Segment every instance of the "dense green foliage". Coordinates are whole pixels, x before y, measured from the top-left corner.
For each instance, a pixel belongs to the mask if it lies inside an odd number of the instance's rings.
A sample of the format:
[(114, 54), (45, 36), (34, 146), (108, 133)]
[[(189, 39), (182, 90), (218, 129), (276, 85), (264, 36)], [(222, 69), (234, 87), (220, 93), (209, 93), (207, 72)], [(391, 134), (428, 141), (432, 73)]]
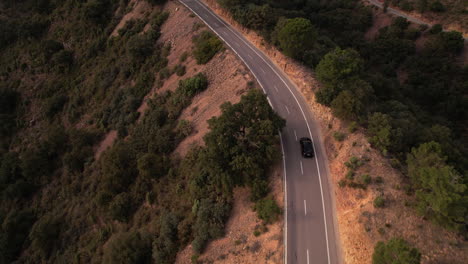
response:
[(151, 263), (151, 238), (147, 235), (141, 234), (137, 232), (127, 232), (118, 234), (112, 239), (104, 252), (104, 259), (103, 263), (108, 264), (117, 264), (136, 263), (147, 264)]
[[(372, 23), (372, 11), (358, 0), (311, 1), (279, 1), (259, 0), (254, 2), (243, 0), (218, 0), (220, 4), (229, 11), (239, 23), (260, 33), (270, 44), (275, 45), (286, 54), (315, 69), (318, 78), (322, 84), (316, 95), (317, 102), (330, 106), (335, 116), (347, 121), (353, 121), (366, 128), (371, 144), (385, 155), (391, 157), (395, 166), (404, 170), (413, 159), (406, 158), (411, 149), (432, 141), (439, 143), (444, 165), (432, 166), (425, 172), (417, 172), (411, 183), (419, 202), (420, 212), (446, 226), (458, 228), (462, 233), (466, 228), (467, 211), (459, 208), (466, 206), (468, 177), (468, 147), (466, 138), (467, 98), (468, 68), (460, 65), (457, 57), (463, 48), (464, 40), (461, 33), (453, 31), (445, 32), (439, 24), (430, 29), (410, 27), (410, 23), (403, 18), (395, 18), (391, 25), (381, 28), (373, 40), (364, 39), (364, 34)], [(437, 1), (418, 1), (417, 9), (443, 11), (443, 6)], [(413, 10), (415, 1), (390, 1), (407, 10)], [(421, 36), (425, 37), (424, 46), (417, 50), (415, 42)], [(435, 208), (430, 208), (428, 201), (439, 203)], [(410, 174), (415, 175), (415, 170), (410, 170)]]
[[(159, 98), (156, 106), (152, 105), (145, 119), (137, 126), (135, 122), (139, 116), (137, 109), (150, 90), (161, 85), (157, 72), (168, 65), (163, 45), (158, 43), (159, 30), (169, 14), (155, 9), (141, 19), (128, 21), (116, 36), (110, 36), (126, 10), (128, 1), (105, 0), (71, 1), (36, 0), (14, 1), (6, 0), (1, 3), (0, 37), (0, 194), (2, 201), (0, 208), (0, 263), (7, 263), (108, 263), (151, 262), (152, 240), (134, 235), (112, 235), (131, 226), (137, 229), (150, 224), (143, 221), (131, 221), (147, 196), (154, 202), (155, 198), (151, 195), (154, 181), (168, 174), (172, 161), (166, 157), (187, 134), (186, 128), (176, 135), (175, 129), (180, 112), (189, 104), (191, 97), (207, 88), (206, 76), (199, 75), (182, 83), (180, 88)], [(99, 162), (94, 161), (96, 148), (104, 132), (117, 129), (120, 136), (135, 134), (131, 141), (117, 140), (116, 146), (103, 154)], [(144, 219), (159, 219), (159, 212)], [(110, 245), (102, 252), (103, 246), (108, 240)]]
[(435, 142), (423, 143), (417, 148), (413, 148), (407, 159), (408, 169), (408, 173), (413, 183), (413, 188), (416, 188), (416, 196), (418, 200), (418, 210), (424, 215), (436, 221), (442, 225), (454, 228), (462, 228), (465, 223), (467, 211), (468, 199), (464, 194), (467, 190), (467, 186), (463, 182), (461, 175), (451, 166), (446, 163), (446, 159), (443, 155), (441, 145)]
[(214, 56), (219, 51), (223, 48), (223, 44), (219, 38), (215, 34), (210, 31), (203, 31), (198, 35), (193, 38), (195, 46), (193, 53), (193, 55), (196, 60), (198, 64), (205, 64), (209, 62)]
[(281, 210), (276, 203), (276, 201), (271, 198), (265, 198), (258, 201), (255, 206), (255, 210), (256, 210), (259, 217), (261, 219), (266, 223), (270, 223), (274, 222), (278, 218), (281, 213)]
[(375, 247), (374, 252), (372, 258), (372, 263), (375, 264), (419, 264), (421, 261), (421, 255), (417, 249), (410, 246), (407, 242), (400, 238), (393, 238), (386, 243), (382, 242), (378, 242)]
[(292, 19), (289, 19), (283, 22), (278, 23), (275, 30), (277, 35), (276, 38), (280, 47), (285, 54), (294, 58), (302, 58), (307, 50), (313, 47), (317, 37), (317, 33), (312, 24), (309, 20), (302, 18), (296, 18)]

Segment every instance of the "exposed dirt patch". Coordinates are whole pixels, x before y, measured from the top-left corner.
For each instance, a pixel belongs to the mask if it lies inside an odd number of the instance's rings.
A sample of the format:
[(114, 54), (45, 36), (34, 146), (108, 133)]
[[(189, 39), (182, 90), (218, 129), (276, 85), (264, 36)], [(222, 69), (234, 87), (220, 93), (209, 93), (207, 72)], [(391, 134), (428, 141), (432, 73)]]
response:
[[(199, 260), (203, 263), (282, 263), (284, 257), (283, 254), (284, 249), (283, 242), (283, 220), (282, 218), (273, 224), (268, 226), (268, 231), (257, 236), (253, 233), (256, 228), (262, 224), (252, 209), (254, 204), (249, 200), (250, 192), (247, 188), (236, 188), (234, 191), (234, 203), (230, 218), (226, 226), (226, 236), (220, 239), (210, 242), (204, 254), (200, 256)], [(271, 173), (271, 184), (272, 194), (282, 209), (284, 205), (283, 198), (283, 185), (281, 168), (280, 164), (276, 164)], [(176, 263), (181, 264), (187, 264), (192, 263), (190, 259), (193, 253), (191, 246), (189, 246), (179, 253), (177, 258)]]
[(104, 138), (99, 144), (95, 152), (95, 160), (98, 160), (103, 151), (104, 151), (108, 148), (113, 145), (114, 141), (116, 140), (118, 135), (116, 130), (112, 130), (106, 134)]
[[(467, 243), (453, 233), (422, 219), (411, 206), (414, 202), (414, 197), (406, 195), (402, 188), (405, 182), (401, 173), (391, 167), (389, 160), (385, 158), (378, 152), (371, 148), (362, 130), (349, 134), (343, 142), (338, 142), (332, 138), (333, 132), (337, 130), (347, 133), (347, 124), (333, 117), (329, 108), (323, 106), (315, 102), (314, 91), (319, 90), (319, 84), (314, 78), (313, 72), (281, 54), (275, 48), (265, 45), (261, 37), (249, 30), (244, 29), (230, 17), (228, 13), (220, 8), (214, 0), (204, 0), (208, 5), (240, 31), (248, 39), (269, 56), (279, 67), (285, 71), (304, 96), (320, 126), (329, 162), (331, 182), (334, 187), (334, 197), (336, 201), (338, 226), (342, 247), (344, 262), (360, 264), (365, 263), (371, 263), (371, 257), (375, 243), (381, 240), (386, 240), (392, 237), (402, 237), (421, 250), (423, 257), (422, 263), (432, 264), (439, 263), (466, 263), (468, 259), (466, 252), (468, 247)], [(338, 188), (338, 182), (343, 178), (347, 171), (344, 164), (351, 156), (366, 157), (370, 160), (357, 171), (357, 177), (367, 172), (374, 180), (380, 175), (383, 179), (383, 184), (372, 183), (366, 190), (354, 189), (348, 187)], [(385, 208), (377, 209), (373, 207), (373, 200), (379, 195), (384, 195), (386, 202)]]

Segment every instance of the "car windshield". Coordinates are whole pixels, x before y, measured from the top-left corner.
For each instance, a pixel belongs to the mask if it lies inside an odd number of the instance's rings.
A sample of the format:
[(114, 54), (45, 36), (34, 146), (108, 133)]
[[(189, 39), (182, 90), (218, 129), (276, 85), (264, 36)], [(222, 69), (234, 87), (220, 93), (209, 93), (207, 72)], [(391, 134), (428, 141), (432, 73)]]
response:
[(312, 151), (312, 146), (311, 141), (304, 141), (303, 146), (304, 144), (304, 150), (308, 152)]

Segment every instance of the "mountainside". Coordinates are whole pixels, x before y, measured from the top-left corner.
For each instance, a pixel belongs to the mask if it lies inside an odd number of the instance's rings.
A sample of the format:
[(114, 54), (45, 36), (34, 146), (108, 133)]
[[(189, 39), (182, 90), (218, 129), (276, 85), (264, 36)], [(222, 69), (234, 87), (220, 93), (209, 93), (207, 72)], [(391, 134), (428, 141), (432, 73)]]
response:
[[(0, 5), (0, 124), (0, 196), (0, 263), (173, 263), (178, 252), (191, 243), (193, 249), (186, 260), (203, 253), (209, 241), (224, 235), (226, 222), (231, 214), (234, 188), (243, 187), (248, 199), (262, 215), (262, 220), (251, 220), (263, 225), (277, 221), (280, 209), (270, 193), (270, 166), (278, 160), (278, 131), (285, 122), (275, 114), (243, 65), (223, 44), (194, 17), (163, 1), (125, 1), (109, 0), (69, 1), (26, 0), (22, 1), (3, 1)], [(254, 162), (255, 168), (249, 167), (245, 162)]]

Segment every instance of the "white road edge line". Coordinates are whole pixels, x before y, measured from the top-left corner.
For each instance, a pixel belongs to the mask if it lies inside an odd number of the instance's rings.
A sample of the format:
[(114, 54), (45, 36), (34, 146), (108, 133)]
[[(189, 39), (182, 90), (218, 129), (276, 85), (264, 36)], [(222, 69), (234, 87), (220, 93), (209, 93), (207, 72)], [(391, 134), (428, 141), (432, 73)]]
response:
[(307, 248), (307, 264), (309, 264), (309, 251)]
[(296, 130), (294, 130), (295, 140), (298, 141), (298, 139), (297, 135)]
[(272, 109), (274, 110), (274, 109), (269, 97), (267, 97), (267, 100)]
[(285, 107), (287, 111), (288, 114), (290, 114), (290, 112), (287, 106), (285, 104)]
[[(241, 37), (237, 33), (231, 29), (229, 24), (222, 20), (215, 14), (209, 9), (199, 2), (195, 1), (203, 8), (213, 15), (216, 19), (226, 26), (226, 28), (239, 38), (243, 42), (267, 64), (277, 75), (286, 86), (290, 92), (293, 96), (301, 111), (305, 120), (310, 135), (312, 139), (313, 139), (308, 121), (307, 120), (304, 112), (297, 98), (294, 94), (289, 86), (278, 72), (268, 63), (266, 61), (254, 48)], [(322, 203), (322, 207), (324, 214), (324, 219), (325, 231), (327, 250), (327, 263), (330, 264), (330, 259), (329, 246), (327, 225), (326, 218), (324, 202), (321, 175), (318, 163), (317, 158), (315, 158), (318, 172), (319, 176), (319, 181), (321, 193)], [(259, 81), (259, 79), (254, 72), (246, 62), (220, 34), (216, 31), (199, 15), (191, 8), (185, 3), (181, 0), (178, 0), (196, 15), (216, 34), (231, 48), (246, 65), (255, 77)], [(287, 263), (287, 243), (285, 243), (285, 263)], [(259, 83), (264, 93), (266, 93), (264, 88), (260, 81)], [(313, 148), (316, 154), (315, 146), (314, 142), (312, 142)], [(283, 155), (284, 157), (284, 149), (282, 149)], [(263, 52), (259, 50), (263, 55)]]
[[(284, 147), (281, 130), (280, 132), (279, 130), (281, 148), (283, 155), (282, 155), (283, 160), (284, 180), (284, 198), (285, 210), (284, 219), (285, 224), (284, 233), (284, 244), (286, 250), (287, 247), (287, 211), (288, 213), (287, 206), (287, 185), (286, 166), (286, 161)], [(284, 263), (287, 263), (287, 250), (284, 251)]]
[(305, 215), (307, 215), (307, 211), (306, 200), (304, 200), (304, 209)]
[(302, 176), (304, 174), (303, 169), (303, 165), (301, 160), (300, 162), (301, 172)]

